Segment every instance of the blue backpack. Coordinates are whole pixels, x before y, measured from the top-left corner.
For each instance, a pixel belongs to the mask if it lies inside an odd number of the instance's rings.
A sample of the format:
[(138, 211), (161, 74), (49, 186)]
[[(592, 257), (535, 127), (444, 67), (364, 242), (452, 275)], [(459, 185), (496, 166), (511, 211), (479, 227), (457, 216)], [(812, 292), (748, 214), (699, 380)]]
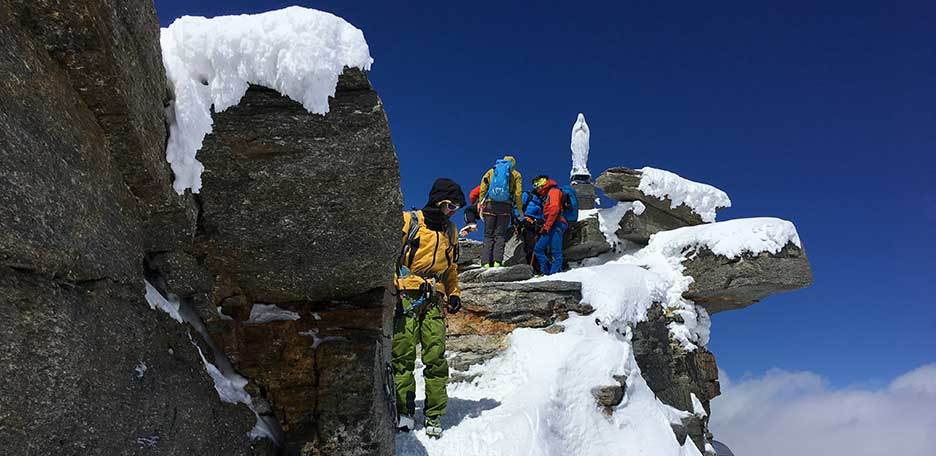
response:
[(568, 185), (562, 185), (558, 187), (562, 192), (561, 215), (570, 224), (578, 221), (579, 210), (579, 206), (576, 193), (572, 187)]
[(510, 191), (512, 170), (512, 163), (507, 160), (501, 159), (496, 161), (488, 187), (486, 196), (488, 200), (496, 202), (508, 202), (512, 201), (512, 196)]

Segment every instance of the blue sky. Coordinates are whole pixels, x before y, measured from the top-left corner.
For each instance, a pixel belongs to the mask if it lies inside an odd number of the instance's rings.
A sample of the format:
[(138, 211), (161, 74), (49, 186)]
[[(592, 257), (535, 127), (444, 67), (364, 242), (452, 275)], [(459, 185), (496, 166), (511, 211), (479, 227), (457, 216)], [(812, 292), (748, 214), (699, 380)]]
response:
[(565, 177), (570, 170), (569, 133), (577, 112), (585, 112), (592, 132), (590, 167), (594, 174), (614, 165), (660, 167), (721, 188), (732, 197), (733, 207), (720, 213), (720, 219), (773, 215), (796, 223), (813, 266), (816, 283), (808, 289), (776, 296), (742, 311), (715, 315), (711, 347), (721, 367), (737, 378), (775, 367), (816, 372), (837, 385), (881, 385), (906, 371), (936, 360), (936, 248), (933, 244), (936, 203), (933, 181), (936, 161), (936, 2), (689, 2), (681, 5), (653, 2), (570, 2), (545, 5), (475, 1), (460, 9), (455, 2), (368, 2), (190, 1), (156, 0), (157, 12), (164, 27), (178, 16), (253, 13), (297, 4), (336, 13), (364, 31), (375, 61), (370, 77), (385, 104), (399, 158), (406, 206), (421, 206), (434, 177), (449, 176), (470, 189), (495, 158), (508, 152), (518, 157), (520, 170), (528, 177), (542, 173)]

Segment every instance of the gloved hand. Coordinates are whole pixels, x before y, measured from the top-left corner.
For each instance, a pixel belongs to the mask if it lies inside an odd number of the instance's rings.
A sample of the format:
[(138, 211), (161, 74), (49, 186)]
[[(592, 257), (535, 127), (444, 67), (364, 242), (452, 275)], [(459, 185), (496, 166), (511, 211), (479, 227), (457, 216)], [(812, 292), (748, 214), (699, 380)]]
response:
[(477, 230), (477, 225), (475, 224), (468, 224), (460, 230), (459, 235), (461, 237), (467, 237), (468, 234), (472, 232)]
[(459, 296), (450, 296), (448, 300), (448, 308), (447, 306), (448, 313), (453, 314), (457, 313), (461, 308), (461, 301)]

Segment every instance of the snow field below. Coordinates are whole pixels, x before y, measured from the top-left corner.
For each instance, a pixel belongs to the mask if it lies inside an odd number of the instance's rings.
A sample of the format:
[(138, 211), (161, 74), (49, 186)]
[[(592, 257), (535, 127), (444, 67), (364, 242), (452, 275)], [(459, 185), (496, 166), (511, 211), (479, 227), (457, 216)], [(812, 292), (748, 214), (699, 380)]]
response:
[[(397, 455), (493, 456), (602, 455), (637, 454), (651, 456), (700, 455), (690, 440), (680, 447), (671, 429), (668, 408), (657, 400), (640, 375), (626, 336), (604, 331), (591, 317), (575, 316), (563, 322), (566, 331), (553, 335), (537, 329), (517, 329), (510, 337), (510, 348), (500, 356), (482, 365), (474, 366), (470, 372), (483, 374), (471, 383), (456, 383), (449, 386), (449, 411), (443, 418), (444, 436), (437, 440), (429, 438), (419, 425), (415, 432), (397, 434)], [(608, 416), (601, 412), (591, 392), (592, 387), (617, 384), (614, 375), (627, 375), (627, 391), (624, 401)], [(417, 398), (424, 397), (424, 381), (417, 374)]]

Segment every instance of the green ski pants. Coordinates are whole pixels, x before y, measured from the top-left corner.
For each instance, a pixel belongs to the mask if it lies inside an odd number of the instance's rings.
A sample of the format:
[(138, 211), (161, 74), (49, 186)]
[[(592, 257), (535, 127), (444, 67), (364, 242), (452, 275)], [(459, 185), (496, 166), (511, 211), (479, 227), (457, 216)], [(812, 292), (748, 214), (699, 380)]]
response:
[[(422, 360), (425, 367), (423, 374), (425, 379), (425, 415), (428, 419), (442, 416), (445, 412), (447, 404), (448, 363), (445, 354), (445, 322), (440, 302), (425, 303), (426, 309), (417, 309), (415, 313), (408, 311), (395, 316), (392, 345), (392, 365), (396, 390), (397, 412), (402, 415), (413, 415), (415, 411), (415, 402), (416, 386), (414, 374), (417, 344), (422, 343)], [(413, 298), (411, 293), (404, 292), (402, 296), (403, 309), (409, 309)]]

